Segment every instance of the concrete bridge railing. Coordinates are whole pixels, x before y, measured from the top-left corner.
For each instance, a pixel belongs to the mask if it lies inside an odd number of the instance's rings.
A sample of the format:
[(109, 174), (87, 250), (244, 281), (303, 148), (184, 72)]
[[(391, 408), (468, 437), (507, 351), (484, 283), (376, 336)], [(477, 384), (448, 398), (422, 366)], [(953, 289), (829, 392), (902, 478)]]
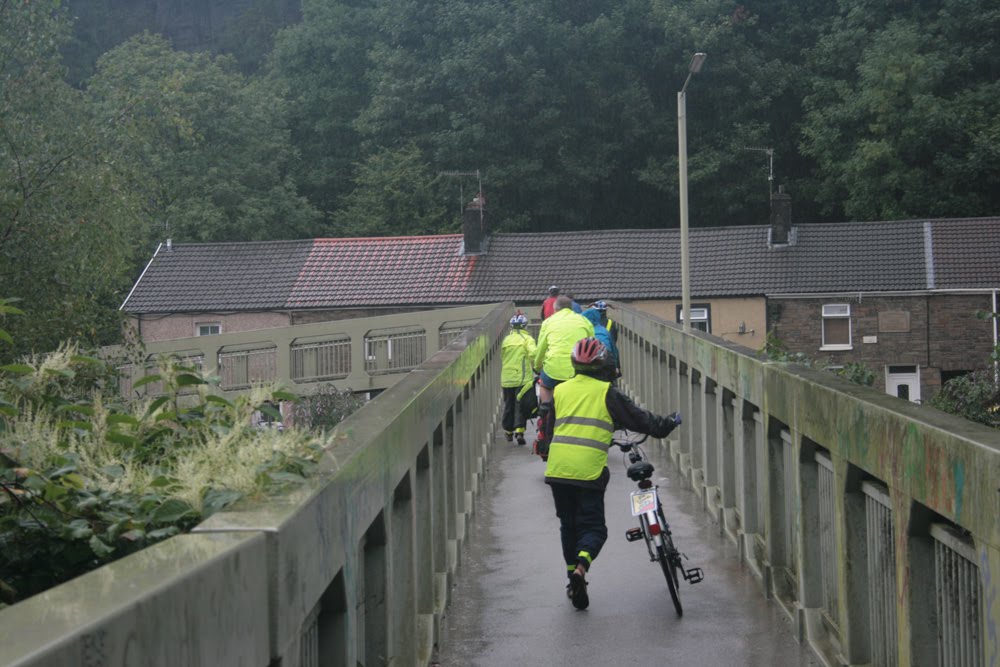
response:
[(475, 325), (337, 428), (338, 442), (324, 463), (324, 473), (300, 491), (255, 506), (216, 514), (190, 534), (177, 536), (0, 612), (0, 664), (20, 666), (189, 665), (375, 666), (427, 664), (436, 639), (490, 449), (500, 404), (500, 343), (513, 307), (508, 303), (495, 306)]
[(684, 335), (677, 326), (623, 305), (615, 314), (622, 328), (619, 340), (627, 390), (653, 411), (682, 410), (686, 418), (678, 440), (671, 443), (671, 453), (724, 532), (739, 546), (742, 557), (766, 592), (791, 616), (801, 641), (808, 641), (829, 665), (997, 665), (1000, 661), (1000, 434), (994, 430), (848, 382), (826, 372), (764, 361), (748, 350), (699, 333)]
[[(219, 391), (225, 395), (246, 391), (254, 383), (278, 382), (298, 394), (312, 393), (319, 385), (328, 384), (358, 392), (386, 389), (491, 312), (495, 304), (401, 313), (373, 317), (349, 319), (172, 340), (146, 344), (144, 358), (123, 365), (121, 391), (126, 398), (134, 396), (133, 384), (145, 375), (156, 372), (157, 360), (161, 355), (176, 357), (210, 375), (220, 377)], [(154, 394), (159, 391), (159, 384), (151, 383), (136, 391)], [(121, 348), (109, 348), (105, 353), (110, 356), (123, 355)]]

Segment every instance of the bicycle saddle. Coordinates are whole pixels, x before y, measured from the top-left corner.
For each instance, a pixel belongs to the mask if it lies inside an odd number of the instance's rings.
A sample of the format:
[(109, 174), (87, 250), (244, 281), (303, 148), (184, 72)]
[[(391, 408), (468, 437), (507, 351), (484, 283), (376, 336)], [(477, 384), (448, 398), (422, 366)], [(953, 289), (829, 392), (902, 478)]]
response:
[(627, 476), (632, 480), (637, 482), (642, 480), (649, 479), (652, 475), (654, 471), (654, 466), (646, 460), (631, 464), (627, 469)]

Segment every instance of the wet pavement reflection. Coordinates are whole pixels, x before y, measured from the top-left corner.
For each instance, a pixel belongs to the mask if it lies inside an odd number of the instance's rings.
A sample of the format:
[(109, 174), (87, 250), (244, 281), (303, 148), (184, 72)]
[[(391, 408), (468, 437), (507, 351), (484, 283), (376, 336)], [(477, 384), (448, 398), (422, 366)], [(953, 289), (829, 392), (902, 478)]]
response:
[(820, 665), (808, 649), (794, 641), (792, 624), (776, 605), (766, 600), (754, 578), (739, 561), (737, 547), (724, 537), (666, 456), (666, 446), (651, 442), (644, 448), (654, 464), (667, 518), (679, 549), (689, 557), (688, 567), (699, 566), (705, 571), (705, 581), (695, 585), (680, 582), (685, 617), (676, 617), (659, 564), (650, 562), (644, 541), (626, 542), (625, 530), (638, 524), (629, 511), (629, 492), (636, 487), (625, 475), (621, 454), (615, 448), (608, 459), (612, 477), (605, 498), (609, 539), (589, 574), (590, 609), (577, 612), (565, 595), (566, 578), (559, 545), (558, 524), (549, 487), (543, 481), (544, 463), (531, 453), (532, 432), (525, 447), (507, 443), (499, 432), (482, 494), (478, 500), (449, 609), (443, 623), (441, 644), (434, 660), (442, 667), (553, 666), (656, 664), (767, 666)]

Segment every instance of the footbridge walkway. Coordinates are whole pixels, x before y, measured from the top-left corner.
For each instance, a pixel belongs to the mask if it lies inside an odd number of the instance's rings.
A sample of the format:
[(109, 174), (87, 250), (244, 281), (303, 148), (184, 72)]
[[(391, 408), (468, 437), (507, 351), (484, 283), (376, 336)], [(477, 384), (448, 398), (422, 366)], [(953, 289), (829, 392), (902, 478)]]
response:
[[(658, 663), (715, 664), (1000, 665), (1000, 598), (1000, 438), (991, 430), (842, 381), (828, 373), (763, 361), (747, 350), (670, 324), (626, 305), (618, 308), (625, 388), (634, 399), (653, 411), (682, 410), (686, 421), (673, 440), (649, 444), (668, 493), (668, 510), (680, 547), (707, 572), (705, 583), (684, 587), (685, 618), (675, 618), (661, 577), (636, 545), (621, 540), (626, 485), (616, 473), (607, 495), (611, 540), (592, 571), (591, 610), (575, 613), (563, 596), (555, 521), (537, 460), (498, 438), (500, 345), (513, 305), (507, 303), (460, 315), (462, 332), (425, 348), (428, 357), (340, 426), (320, 476), (293, 494), (214, 515), (199, 527), (0, 612), (0, 665), (224, 665), (339, 666), (619, 664), (656, 659)], [(350, 352), (362, 366), (391, 358), (386, 344)], [(306, 351), (299, 367), (320, 377), (318, 353)], [(275, 363), (294, 371), (290, 348), (278, 347)]]

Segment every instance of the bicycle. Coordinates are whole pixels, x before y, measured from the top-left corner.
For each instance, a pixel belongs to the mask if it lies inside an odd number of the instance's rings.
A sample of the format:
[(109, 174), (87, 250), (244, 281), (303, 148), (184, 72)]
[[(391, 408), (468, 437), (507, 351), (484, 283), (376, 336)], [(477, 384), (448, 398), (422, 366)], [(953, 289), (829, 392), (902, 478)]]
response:
[(612, 441), (612, 446), (617, 446), (628, 457), (627, 476), (638, 484), (638, 490), (630, 492), (631, 515), (639, 517), (640, 526), (626, 531), (626, 540), (632, 542), (644, 539), (652, 562), (659, 562), (667, 582), (670, 595), (678, 617), (683, 617), (683, 609), (680, 598), (679, 583), (681, 577), (690, 584), (700, 583), (705, 578), (701, 567), (684, 568), (682, 561), (688, 557), (676, 548), (669, 525), (666, 521), (656, 485), (651, 480), (654, 468), (639, 445), (649, 437), (645, 435), (637, 441)]

